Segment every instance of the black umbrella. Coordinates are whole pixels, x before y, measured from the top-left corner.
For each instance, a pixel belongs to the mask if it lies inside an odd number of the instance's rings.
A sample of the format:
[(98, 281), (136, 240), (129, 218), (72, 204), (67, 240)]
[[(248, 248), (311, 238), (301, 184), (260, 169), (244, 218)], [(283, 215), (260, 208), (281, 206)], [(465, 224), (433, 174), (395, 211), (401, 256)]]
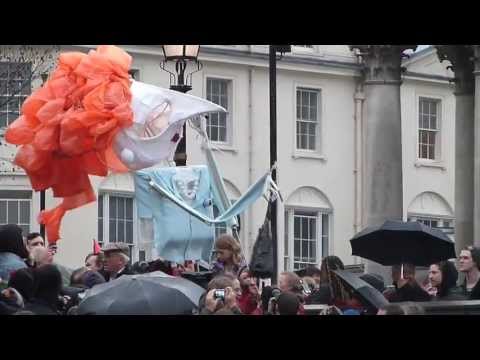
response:
[(342, 270), (334, 270), (333, 272), (341, 279), (358, 294), (361, 299), (368, 304), (376, 309), (379, 309), (389, 304), (385, 297), (379, 291), (363, 280), (357, 275), (348, 271)]
[(363, 258), (371, 260), (386, 266), (408, 263), (419, 266), (428, 266), (434, 263), (456, 257), (454, 243), (446, 234), (439, 230), (429, 227), (417, 222), (386, 221), (383, 225), (375, 227), (369, 227), (360, 232), (354, 238), (350, 240), (352, 248), (352, 255), (359, 256)]
[(137, 275), (124, 275), (107, 283), (97, 285), (87, 291), (85, 298), (79, 305), (78, 314), (115, 315), (186, 315), (195, 313), (200, 297), (205, 290), (188, 280), (178, 277), (173, 277), (160, 272)]

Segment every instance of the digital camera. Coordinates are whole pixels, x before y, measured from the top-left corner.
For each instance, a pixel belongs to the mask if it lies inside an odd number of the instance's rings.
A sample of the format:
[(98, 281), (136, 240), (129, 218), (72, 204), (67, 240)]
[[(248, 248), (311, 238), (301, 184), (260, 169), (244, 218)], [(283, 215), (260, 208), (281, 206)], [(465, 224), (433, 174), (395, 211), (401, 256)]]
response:
[(225, 298), (225, 289), (216, 289), (214, 292), (214, 299), (219, 299), (223, 301)]

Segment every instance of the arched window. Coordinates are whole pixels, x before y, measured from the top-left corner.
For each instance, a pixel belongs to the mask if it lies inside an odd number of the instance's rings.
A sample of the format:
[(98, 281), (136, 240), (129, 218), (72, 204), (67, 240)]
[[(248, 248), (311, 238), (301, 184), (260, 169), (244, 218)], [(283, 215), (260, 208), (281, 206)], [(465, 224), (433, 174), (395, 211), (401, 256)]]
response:
[(417, 221), (433, 228), (440, 229), (450, 236), (451, 239), (454, 240), (454, 214), (452, 209), (446, 200), (438, 194), (433, 192), (424, 192), (415, 197), (415, 199), (409, 204), (407, 219), (409, 221)]
[(284, 270), (289, 271), (302, 269), (310, 265), (318, 266), (320, 264), (322, 257), (327, 256), (329, 252), (330, 232), (332, 217), (332, 207), (328, 199), (322, 192), (315, 188), (311, 187), (300, 187), (288, 197), (285, 207)]

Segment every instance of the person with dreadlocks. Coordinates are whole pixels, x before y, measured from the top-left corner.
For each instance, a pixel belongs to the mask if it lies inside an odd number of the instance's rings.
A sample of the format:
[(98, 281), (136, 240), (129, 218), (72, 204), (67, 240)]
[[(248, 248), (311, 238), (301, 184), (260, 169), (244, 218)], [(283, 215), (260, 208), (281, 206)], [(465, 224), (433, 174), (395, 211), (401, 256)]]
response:
[(364, 307), (360, 301), (355, 297), (352, 290), (346, 286), (346, 284), (333, 272), (336, 270), (344, 270), (345, 268), (341, 259), (336, 256), (328, 256), (323, 259), (321, 267), (321, 284), (328, 287), (328, 291), (330, 295), (330, 305), (334, 305), (342, 311), (351, 310), (349, 309), (358, 310), (360, 313), (364, 311)]
[(343, 262), (336, 256), (326, 256), (322, 261), (320, 272), (320, 284), (318, 288), (306, 299), (306, 304), (324, 304), (333, 305), (335, 296), (333, 295), (340, 293), (340, 289), (341, 283), (337, 278), (332, 276), (334, 270), (343, 270), (344, 266)]

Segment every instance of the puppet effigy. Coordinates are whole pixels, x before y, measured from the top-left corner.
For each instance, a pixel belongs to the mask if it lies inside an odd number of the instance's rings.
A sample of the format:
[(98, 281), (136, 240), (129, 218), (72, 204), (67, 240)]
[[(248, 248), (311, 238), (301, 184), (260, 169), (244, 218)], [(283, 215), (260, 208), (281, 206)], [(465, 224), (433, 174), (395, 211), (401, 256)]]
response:
[[(177, 168), (150, 168), (165, 160), (171, 160), (182, 137), (183, 126), (186, 121), (214, 111), (226, 112), (224, 108), (203, 99), (132, 80), (128, 74), (133, 58), (120, 48), (106, 44), (88, 53), (70, 52), (60, 54), (57, 66), (46, 83), (24, 101), (20, 117), (9, 126), (5, 134), (7, 142), (20, 146), (13, 162), (24, 169), (35, 191), (52, 189), (54, 197), (63, 198), (60, 204), (39, 214), (38, 221), (45, 225), (49, 242), (54, 244), (60, 237), (60, 225), (65, 212), (97, 200), (88, 175), (107, 176), (109, 172), (136, 171), (136, 198), (139, 205), (139, 216), (153, 222), (154, 240), (158, 253), (173, 261), (205, 259), (213, 240), (213, 224), (219, 222), (235, 223), (234, 217), (264, 193), (267, 185), (275, 186), (267, 173), (231, 207), (225, 193), (223, 181), (215, 162), (205, 133), (199, 130), (205, 141), (208, 166)], [(172, 226), (179, 221), (192, 226), (186, 238), (183, 226)], [(221, 213), (216, 219), (212, 218), (213, 203)], [(151, 196), (151, 201), (145, 201), (145, 196)]]

